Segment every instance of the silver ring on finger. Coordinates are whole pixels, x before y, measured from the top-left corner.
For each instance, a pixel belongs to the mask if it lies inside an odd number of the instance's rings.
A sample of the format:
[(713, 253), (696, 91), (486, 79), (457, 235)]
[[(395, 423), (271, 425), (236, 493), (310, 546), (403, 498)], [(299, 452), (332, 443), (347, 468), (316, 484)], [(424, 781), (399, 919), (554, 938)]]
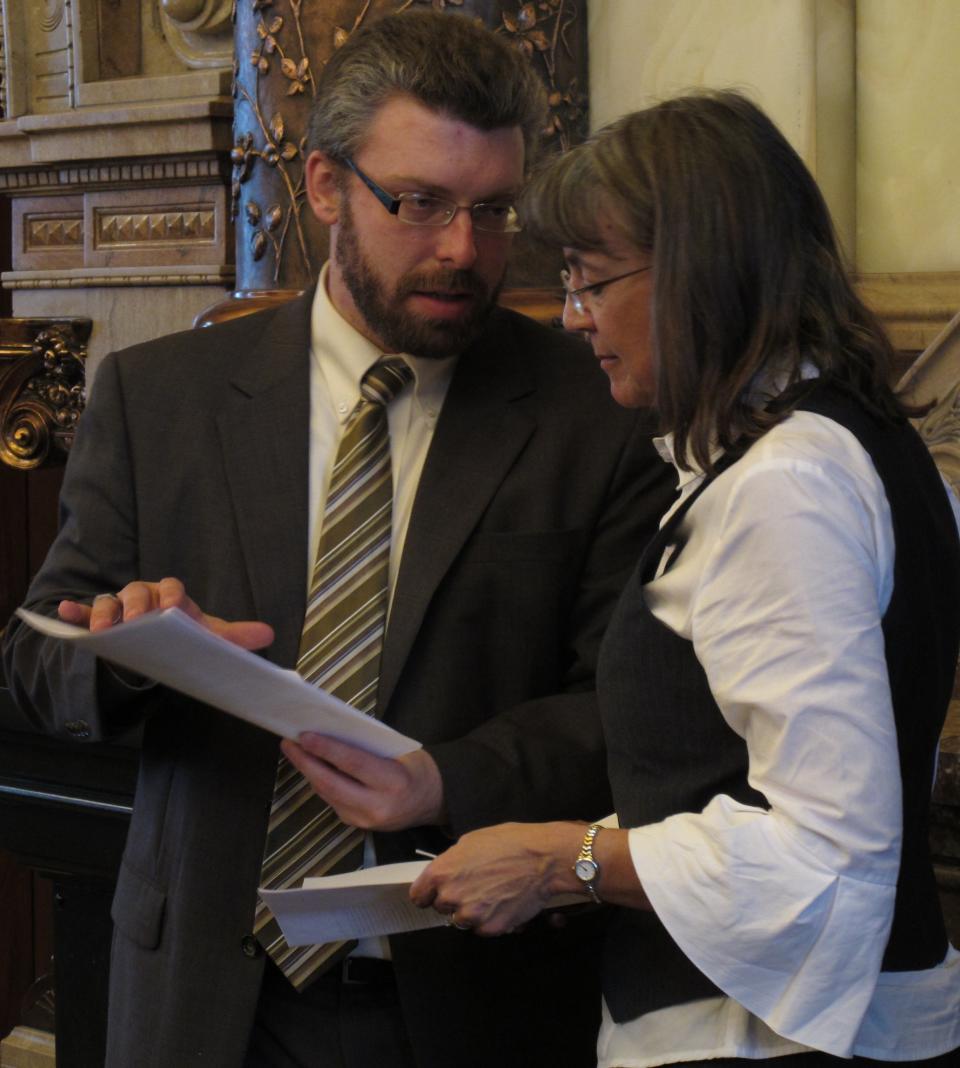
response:
[(112, 600), (115, 604), (115, 612), (111, 622), (116, 623), (123, 619), (123, 603), (117, 594), (111, 593), (102, 593), (95, 596), (92, 601), (95, 606), (98, 601), (105, 599)]
[(451, 923), (454, 928), (460, 931), (468, 931), (472, 930), (472, 925), (469, 923), (460, 923), (453, 919), (452, 918)]

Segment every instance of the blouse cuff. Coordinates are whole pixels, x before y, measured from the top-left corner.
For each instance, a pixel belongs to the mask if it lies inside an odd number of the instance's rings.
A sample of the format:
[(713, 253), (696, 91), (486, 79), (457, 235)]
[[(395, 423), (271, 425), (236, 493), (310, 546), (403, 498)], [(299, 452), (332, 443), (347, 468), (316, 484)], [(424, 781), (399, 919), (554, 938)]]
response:
[(683, 953), (722, 990), (784, 1037), (840, 1057), (849, 1056), (874, 992), (893, 914), (896, 885), (838, 874), (797, 842), (771, 813), (719, 796), (700, 814), (681, 813), (659, 823), (629, 830), (629, 843), (634, 867), (655, 912)]

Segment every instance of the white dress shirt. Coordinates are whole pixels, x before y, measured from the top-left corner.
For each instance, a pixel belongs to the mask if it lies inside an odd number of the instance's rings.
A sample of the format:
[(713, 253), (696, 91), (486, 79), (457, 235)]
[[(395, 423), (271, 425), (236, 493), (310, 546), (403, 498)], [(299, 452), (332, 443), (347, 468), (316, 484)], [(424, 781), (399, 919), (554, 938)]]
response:
[[(960, 1046), (960, 953), (951, 947), (942, 965), (928, 971), (879, 974), (892, 916), (900, 855), (901, 795), (897, 743), (880, 623), (892, 593), (894, 546), (888, 500), (870, 458), (850, 431), (819, 415), (797, 411), (768, 433), (703, 492), (682, 523), (689, 538), (675, 565), (644, 588), (653, 615), (691, 642), (725, 721), (747, 742), (750, 784), (770, 801), (769, 812), (718, 795), (698, 814), (681, 814), (629, 832), (632, 860), (652, 906), (682, 951), (727, 994), (652, 1012), (618, 1026), (605, 1008), (597, 1052), (600, 1068), (633, 1068), (718, 1057), (772, 1058), (813, 1047), (838, 1055), (907, 1061), (935, 1056)], [(680, 503), (700, 485), (703, 474), (680, 471)], [(661, 452), (671, 459), (669, 438), (661, 440)]]
[[(360, 383), (365, 373), (385, 354), (344, 319), (329, 300), (326, 285), (329, 264), (324, 266), (318, 282), (311, 312), (310, 426), (309, 459), (309, 555), (306, 563), (309, 585), (321, 532), (325, 502), (339, 442), (348, 419), (361, 398)], [(457, 357), (435, 360), (399, 353), (414, 372), (413, 382), (389, 403), (387, 409), (393, 483), (392, 531), (388, 577), (391, 602), (415, 495), (432, 438), (453, 372)], [(367, 938), (359, 943), (353, 954), (371, 957), (390, 957), (386, 938)], [(371, 834), (365, 839), (364, 864), (369, 867), (376, 863)]]
[[(365, 373), (385, 354), (344, 319), (330, 301), (326, 288), (328, 265), (324, 266), (318, 282), (311, 315), (311, 407), (309, 477), (310, 551), (306, 565), (310, 579), (320, 536), (325, 501), (340, 438), (346, 423), (361, 398), (360, 383)], [(399, 353), (414, 372), (414, 381), (387, 405), (394, 496), (389, 574), (389, 589), (392, 596), (417, 487), (457, 358), (431, 359)]]

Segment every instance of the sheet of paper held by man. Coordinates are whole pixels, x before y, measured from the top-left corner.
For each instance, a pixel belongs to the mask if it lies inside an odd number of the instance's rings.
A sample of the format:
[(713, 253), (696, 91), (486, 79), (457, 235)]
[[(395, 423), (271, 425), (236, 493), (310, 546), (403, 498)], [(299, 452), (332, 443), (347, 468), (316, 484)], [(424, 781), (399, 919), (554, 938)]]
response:
[[(384, 865), (322, 877), (305, 879), (301, 889), (271, 890), (260, 889), (259, 893), (278, 921), (288, 944), (295, 946), (394, 934), (447, 925), (450, 919), (431, 908), (420, 909), (409, 900), (409, 887), (430, 861), (412, 861)], [(550, 900), (548, 908), (584, 904), (584, 896), (564, 893)]]
[(303, 680), (295, 671), (286, 670), (214, 634), (176, 608), (150, 612), (125, 624), (95, 632), (20, 608), (17, 612), (21, 619), (45, 635), (77, 643), (103, 659), (149, 678), (284, 737), (295, 739), (304, 731), (323, 733), (351, 743), (379, 756), (395, 757), (419, 748), (421, 744)]

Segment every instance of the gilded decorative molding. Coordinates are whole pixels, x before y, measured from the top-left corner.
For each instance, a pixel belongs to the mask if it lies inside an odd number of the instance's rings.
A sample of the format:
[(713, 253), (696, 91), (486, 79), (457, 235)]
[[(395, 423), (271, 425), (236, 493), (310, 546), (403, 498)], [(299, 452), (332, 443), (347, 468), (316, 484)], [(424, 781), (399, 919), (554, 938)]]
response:
[[(51, 272), (8, 272), (3, 277), (3, 288), (11, 290), (39, 290), (158, 286), (193, 286), (208, 285), (230, 287), (235, 277), (234, 269), (228, 267), (218, 268), (208, 271), (197, 271), (136, 273), (131, 271), (112, 273), (100, 273), (90, 270), (68, 276)], [(27, 273), (32, 277), (23, 277)]]
[(8, 94), (8, 69), (7, 44), (5, 35), (4, 0), (0, 0), (0, 122), (9, 116)]
[(24, 220), (24, 251), (29, 251), (59, 248), (83, 248), (83, 219), (81, 214), (61, 217), (41, 215), (27, 215)]
[(960, 307), (960, 272), (946, 272), (867, 274), (857, 275), (857, 289), (861, 296), (880, 318), (891, 337), (896, 348), (907, 353), (919, 353), (931, 345)]
[(92, 328), (91, 320), (3, 319), (0, 323), (0, 462), (21, 470), (36, 468), (67, 452), (72, 445), (76, 424), (85, 403), (84, 374), (85, 345)]
[(214, 210), (193, 210), (174, 209), (163, 211), (123, 213), (94, 210), (94, 246), (99, 249), (119, 247), (151, 246), (163, 244), (210, 244), (216, 240), (216, 214)]

